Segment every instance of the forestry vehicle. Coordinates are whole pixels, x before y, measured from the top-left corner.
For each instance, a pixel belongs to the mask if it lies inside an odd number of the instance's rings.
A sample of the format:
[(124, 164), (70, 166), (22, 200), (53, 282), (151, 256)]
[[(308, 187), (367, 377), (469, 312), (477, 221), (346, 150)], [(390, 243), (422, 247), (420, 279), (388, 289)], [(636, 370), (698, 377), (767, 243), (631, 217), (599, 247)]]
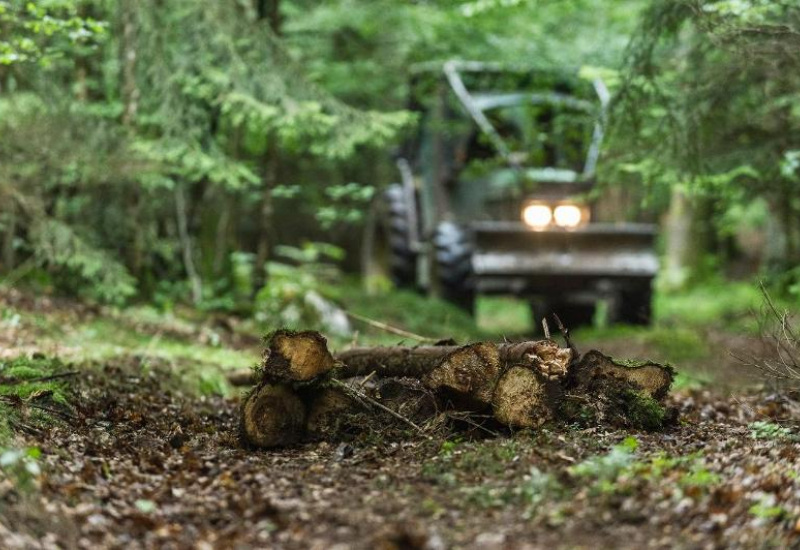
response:
[(656, 233), (653, 225), (596, 220), (592, 196), (609, 95), (603, 81), (476, 62), (451, 61), (443, 65), (418, 67), (412, 79), (411, 108), (421, 115), (417, 134), (405, 144), (397, 163), (400, 180), (376, 196), (367, 220), (362, 249), (362, 266), (368, 287), (388, 278), (396, 285), (434, 293), (472, 312), (477, 294), (508, 294), (529, 300), (537, 325), (542, 317), (555, 311), (567, 326), (591, 322), (597, 302), (602, 301), (611, 320), (634, 324), (649, 323), (651, 312), (651, 284), (659, 266), (653, 247)]

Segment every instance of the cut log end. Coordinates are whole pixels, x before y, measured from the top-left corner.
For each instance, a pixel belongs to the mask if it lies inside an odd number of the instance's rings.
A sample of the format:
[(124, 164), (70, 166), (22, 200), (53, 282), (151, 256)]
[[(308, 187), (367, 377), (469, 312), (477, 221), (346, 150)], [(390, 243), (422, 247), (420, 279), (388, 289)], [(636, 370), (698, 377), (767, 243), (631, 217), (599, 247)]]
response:
[[(562, 405), (561, 410), (565, 419), (581, 422), (602, 422), (623, 427), (651, 431), (662, 429), (676, 418), (663, 402), (673, 381), (674, 372), (671, 367), (651, 362), (625, 362), (617, 361), (597, 351), (590, 351), (577, 364), (569, 380), (570, 389), (569, 396)], [(583, 395), (586, 399), (574, 399)]]
[(671, 367), (648, 361), (634, 362), (623, 362), (617, 361), (593, 349), (583, 357), (575, 370), (575, 375), (579, 386), (588, 388), (602, 379), (612, 379), (627, 383), (631, 388), (641, 392), (646, 396), (657, 400), (661, 400), (666, 397), (674, 378), (674, 372)]
[(560, 391), (560, 385), (556, 382), (551, 381), (541, 374), (523, 366), (513, 366), (504, 373), (498, 382), (493, 397), (493, 407), (495, 419), (500, 422), (510, 427), (523, 428), (537, 428), (553, 418)]
[(309, 432), (316, 436), (327, 435), (338, 431), (343, 416), (359, 410), (357, 403), (341, 389), (333, 387), (325, 387), (311, 395), (306, 426)]
[(328, 373), (335, 365), (334, 359), (327, 347), (327, 340), (316, 331), (306, 331), (298, 332), (283, 330), (275, 331), (269, 338), (268, 346), (262, 365), (262, 372), (265, 376), (289, 381), (306, 382)]
[(497, 346), (489, 342), (482, 342), (461, 347), (447, 355), (436, 368), (423, 377), (423, 385), (440, 396), (459, 405), (459, 408), (474, 409), (483, 409), (491, 404), (495, 386), (501, 372), (500, 353)]
[(243, 404), (241, 411), (241, 434), (245, 443), (251, 446), (262, 448), (271, 448), (287, 445), (295, 442), (304, 433), (306, 416), (306, 409), (300, 398), (289, 388), (283, 385), (265, 384), (255, 389), (247, 397)]

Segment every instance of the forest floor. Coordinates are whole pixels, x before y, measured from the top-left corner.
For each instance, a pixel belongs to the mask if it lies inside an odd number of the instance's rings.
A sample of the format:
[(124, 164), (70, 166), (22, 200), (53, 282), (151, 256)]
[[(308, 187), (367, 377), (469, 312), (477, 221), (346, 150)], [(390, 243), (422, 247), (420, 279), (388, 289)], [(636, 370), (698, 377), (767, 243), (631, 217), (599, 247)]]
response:
[[(695, 317), (689, 319), (675, 302), (652, 329), (614, 328), (578, 331), (576, 337), (583, 348), (594, 346), (613, 355), (671, 360), (682, 373), (670, 402), (680, 411), (680, 422), (662, 434), (566, 426), (494, 436), (454, 431), (430, 441), (396, 427), (390, 431), (372, 424), (342, 441), (317, 441), (278, 451), (243, 450), (237, 439), (238, 393), (226, 386), (224, 371), (255, 363), (259, 352), (259, 339), (229, 318), (162, 318), (144, 311), (116, 312), (13, 291), (0, 291), (0, 367), (20, 355), (37, 357), (38, 362), (67, 375), (18, 399), (7, 398), (0, 415), (14, 413), (13, 434), (0, 444), (0, 548), (432, 548), (800, 548), (800, 396), (755, 386), (753, 374), (733, 358), (756, 350), (756, 339), (741, 315), (728, 316), (711, 307), (706, 314), (725, 322), (707, 323), (695, 297), (685, 299)], [(486, 333), (492, 310), (472, 336)], [(0, 390), (13, 383), (0, 368)], [(56, 420), (37, 424), (37, 412)]]

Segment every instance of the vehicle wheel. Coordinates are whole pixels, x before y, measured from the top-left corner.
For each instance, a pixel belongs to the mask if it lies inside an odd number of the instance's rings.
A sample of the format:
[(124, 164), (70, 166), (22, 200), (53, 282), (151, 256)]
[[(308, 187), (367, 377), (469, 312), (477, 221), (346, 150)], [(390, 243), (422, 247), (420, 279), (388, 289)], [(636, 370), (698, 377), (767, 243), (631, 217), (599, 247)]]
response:
[(451, 222), (442, 222), (437, 228), (433, 239), (436, 261), (436, 274), (441, 294), (444, 299), (473, 314), (475, 298), (472, 264), (473, 245), (469, 234), (463, 227)]
[(618, 308), (619, 322), (634, 325), (650, 325), (652, 317), (652, 291), (651, 282), (649, 281), (645, 284), (622, 289), (620, 293), (620, 302)]
[(362, 246), (362, 272), (368, 284), (378, 276), (391, 280), (396, 287), (413, 288), (416, 284), (416, 274), (417, 256), (411, 247), (411, 234), (409, 224), (409, 209), (416, 207), (407, 200), (403, 187), (398, 184), (392, 184), (374, 200), (367, 219)]

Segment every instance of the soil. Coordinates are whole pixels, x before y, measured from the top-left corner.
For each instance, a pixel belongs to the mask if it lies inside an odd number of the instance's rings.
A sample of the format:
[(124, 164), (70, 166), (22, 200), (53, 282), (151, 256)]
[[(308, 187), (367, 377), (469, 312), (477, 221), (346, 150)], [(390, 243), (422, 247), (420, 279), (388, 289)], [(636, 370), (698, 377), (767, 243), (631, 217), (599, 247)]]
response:
[[(800, 548), (800, 441), (795, 435), (758, 433), (750, 423), (782, 419), (796, 435), (800, 411), (797, 395), (750, 390), (724, 391), (714, 388), (677, 392), (670, 401), (680, 412), (680, 422), (666, 432), (654, 433), (560, 426), (497, 436), (466, 431), (428, 440), (402, 429), (367, 424), (345, 440), (308, 442), (295, 447), (271, 451), (242, 449), (237, 434), (239, 397), (201, 397), (184, 393), (167, 365), (122, 355), (101, 364), (78, 365), (82, 375), (70, 379), (77, 405), (73, 421), (58, 423), (38, 436), (20, 434), (19, 444), (41, 448), (42, 473), (34, 490), (22, 491), (0, 476), (0, 548), (432, 548)], [(598, 456), (615, 457), (615, 447), (631, 436), (639, 443), (633, 454), (636, 466), (582, 476), (576, 467)]]

